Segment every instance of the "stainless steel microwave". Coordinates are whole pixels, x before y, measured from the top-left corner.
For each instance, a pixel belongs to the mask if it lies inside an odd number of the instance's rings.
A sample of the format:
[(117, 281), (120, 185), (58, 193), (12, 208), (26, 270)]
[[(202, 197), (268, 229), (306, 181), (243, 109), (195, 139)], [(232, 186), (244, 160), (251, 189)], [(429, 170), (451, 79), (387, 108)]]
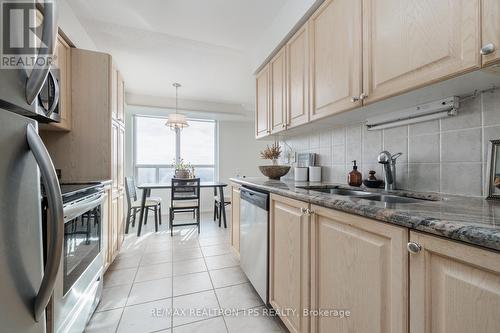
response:
[[(38, 66), (36, 62), (34, 66), (12, 66), (4, 65), (4, 57), (9, 58), (23, 57), (24, 59), (45, 57), (45, 59), (54, 59), (57, 37), (57, 16), (53, 5), (50, 10), (45, 10), (42, 4), (35, 2), (23, 1), (20, 5), (29, 6), (41, 13), (42, 18), (41, 25), (41, 42), (46, 48), (28, 48), (21, 51), (12, 51), (13, 55), (9, 55), (2, 48), (2, 65), (0, 69), (0, 107), (36, 120), (43, 123), (60, 121), (58, 104), (59, 98), (58, 70), (48, 63)], [(20, 38), (14, 44), (24, 43), (24, 36), (23, 31), (10, 31), (10, 38)], [(27, 29), (23, 24), (10, 24), (9, 29)], [(3, 5), (2, 10), (2, 17), (9, 17), (8, 13), (4, 13), (7, 9)]]

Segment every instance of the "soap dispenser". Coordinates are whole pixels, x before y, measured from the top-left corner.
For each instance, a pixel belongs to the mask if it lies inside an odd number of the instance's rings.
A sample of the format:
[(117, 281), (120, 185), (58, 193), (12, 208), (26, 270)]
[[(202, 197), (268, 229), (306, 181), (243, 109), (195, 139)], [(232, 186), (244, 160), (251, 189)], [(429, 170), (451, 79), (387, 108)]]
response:
[(356, 160), (353, 161), (353, 169), (348, 175), (348, 184), (351, 186), (359, 187), (362, 183), (362, 175), (357, 169)]

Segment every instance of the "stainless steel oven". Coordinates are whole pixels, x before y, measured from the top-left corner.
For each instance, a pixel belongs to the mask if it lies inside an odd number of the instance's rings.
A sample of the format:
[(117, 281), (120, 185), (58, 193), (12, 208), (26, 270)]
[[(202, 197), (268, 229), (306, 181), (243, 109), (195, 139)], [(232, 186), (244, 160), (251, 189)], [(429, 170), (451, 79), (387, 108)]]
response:
[(67, 332), (83, 332), (86, 324), (99, 303), (102, 291), (103, 279), (102, 234), (102, 224), (107, 212), (104, 211), (106, 195), (103, 189), (97, 189), (88, 194), (79, 194), (74, 198), (67, 198), (64, 206), (64, 244), (62, 257), (53, 297), (53, 330), (58, 333)]

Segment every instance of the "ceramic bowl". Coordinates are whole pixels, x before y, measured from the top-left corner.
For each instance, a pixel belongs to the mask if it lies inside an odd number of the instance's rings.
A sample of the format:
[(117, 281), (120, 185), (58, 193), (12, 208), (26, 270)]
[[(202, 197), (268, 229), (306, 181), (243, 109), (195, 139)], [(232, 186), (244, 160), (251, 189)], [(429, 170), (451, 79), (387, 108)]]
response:
[(289, 172), (290, 168), (290, 166), (277, 165), (273, 165), (269, 166), (259, 166), (259, 171), (260, 169), (261, 173), (268, 177), (269, 179), (278, 180)]

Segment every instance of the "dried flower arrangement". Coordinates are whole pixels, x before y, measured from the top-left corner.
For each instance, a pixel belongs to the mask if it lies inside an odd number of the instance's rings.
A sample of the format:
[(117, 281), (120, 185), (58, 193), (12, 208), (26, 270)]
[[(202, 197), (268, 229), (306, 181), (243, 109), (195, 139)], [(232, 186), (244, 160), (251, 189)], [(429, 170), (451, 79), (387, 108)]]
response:
[(271, 146), (267, 146), (267, 148), (260, 153), (262, 159), (268, 159), (273, 161), (273, 164), (275, 164), (277, 160), (281, 155), (282, 151), (280, 145), (277, 143), (275, 143)]

